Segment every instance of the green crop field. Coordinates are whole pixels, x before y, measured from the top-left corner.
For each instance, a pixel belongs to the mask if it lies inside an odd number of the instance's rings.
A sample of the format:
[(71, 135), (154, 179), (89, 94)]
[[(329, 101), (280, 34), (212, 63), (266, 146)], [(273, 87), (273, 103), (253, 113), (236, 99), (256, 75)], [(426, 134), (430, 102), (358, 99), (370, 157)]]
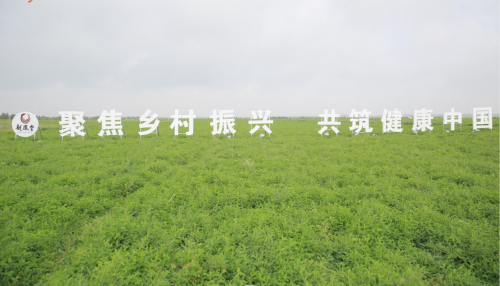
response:
[(499, 285), (499, 121), (495, 117), (493, 131), (471, 132), (472, 119), (465, 118), (462, 132), (443, 133), (440, 119), (433, 119), (434, 132), (416, 135), (411, 133), (412, 120), (403, 121), (404, 133), (381, 135), (381, 124), (372, 118), (371, 123), (377, 136), (351, 136), (349, 121), (343, 118), (339, 136), (319, 137), (317, 119), (275, 119), (271, 138), (250, 137), (247, 120), (236, 120), (236, 138), (212, 137), (209, 119), (195, 119), (195, 137), (174, 137), (168, 121), (161, 122), (159, 138), (151, 135), (138, 139), (138, 121), (123, 121), (127, 138), (97, 136), (101, 126), (95, 121), (86, 122), (90, 139), (80, 137), (60, 139), (58, 121), (40, 121), (43, 138), (15, 138), (9, 120), (0, 120), (0, 285), (9, 285), (370, 285)]

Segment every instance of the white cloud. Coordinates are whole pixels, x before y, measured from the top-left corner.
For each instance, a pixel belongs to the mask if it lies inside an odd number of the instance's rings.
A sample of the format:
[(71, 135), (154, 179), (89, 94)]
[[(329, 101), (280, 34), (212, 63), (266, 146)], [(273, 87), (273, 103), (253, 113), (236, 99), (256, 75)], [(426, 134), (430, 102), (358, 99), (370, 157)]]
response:
[(129, 71), (129, 70), (138, 65), (141, 60), (149, 58), (149, 54), (147, 52), (143, 52), (134, 56), (131, 60), (126, 63), (123, 68), (125, 72)]

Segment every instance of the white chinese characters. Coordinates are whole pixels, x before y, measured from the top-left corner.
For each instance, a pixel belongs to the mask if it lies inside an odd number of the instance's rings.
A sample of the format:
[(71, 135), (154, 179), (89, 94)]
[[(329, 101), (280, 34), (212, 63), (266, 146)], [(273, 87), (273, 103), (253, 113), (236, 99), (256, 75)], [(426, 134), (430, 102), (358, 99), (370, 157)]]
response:
[(272, 132), (270, 128), (270, 123), (271, 125), (274, 121), (269, 119), (271, 111), (267, 109), (264, 115), (262, 110), (258, 110), (257, 112), (253, 111), (251, 111), (252, 117), (253, 120), (248, 121), (248, 122), (251, 126), (251, 130), (249, 131), (251, 135), (252, 136), (255, 132), (259, 130), (261, 126), (259, 125), (263, 125), (262, 127), (264, 131), (268, 133), (269, 137)]
[(212, 135), (214, 136), (218, 134), (220, 135), (221, 133), (225, 135), (228, 133), (231, 133), (233, 138), (236, 131), (234, 128), (235, 125), (234, 110), (219, 110), (217, 113), (217, 110), (213, 110), (213, 114), (209, 117), (213, 119), (213, 120), (210, 124), (213, 128)]
[(387, 111), (387, 109), (384, 109), (382, 119), (381, 117), (382, 125), (383, 129), (382, 134), (390, 132), (397, 132), (401, 133), (403, 130), (401, 125), (402, 113), (397, 108), (393, 111)]
[[(182, 134), (194, 136), (194, 126), (193, 119), (197, 116), (193, 114), (193, 110), (191, 109), (189, 110), (189, 114), (187, 115), (179, 115), (179, 112), (176, 108), (175, 113), (176, 114), (169, 116), (174, 119), (173, 120), (172, 124), (170, 126), (171, 129), (174, 129), (174, 137), (180, 134)], [(183, 133), (179, 133), (179, 127), (182, 127), (181, 126), (189, 128), (187, 132)], [(183, 121), (179, 119), (189, 119)]]
[(353, 108), (349, 116), (352, 124), (352, 126), (348, 129), (355, 133), (353, 134), (355, 135), (359, 135), (364, 128), (365, 132), (365, 133), (369, 133), (373, 131), (373, 128), (369, 127), (369, 115), (372, 114), (365, 109), (364, 109), (360, 112), (355, 110)]
[(460, 112), (455, 112), (454, 108), (452, 108), (451, 111), (452, 112), (448, 112), (444, 113), (443, 118), (443, 132), (444, 130), (444, 125), (449, 124), (451, 125), (451, 131), (454, 131), (455, 129), (455, 124), (460, 124), (460, 128), (461, 130), (462, 120), (462, 113)]
[(420, 110), (414, 110), (414, 122), (413, 127), (412, 129), (415, 134), (419, 131), (425, 132), (428, 128), (431, 132), (434, 129), (431, 125), (433, 117), (431, 116), (432, 112), (432, 110), (427, 110), (424, 108)]
[(479, 131), (479, 129), (486, 128), (493, 130), (492, 129), (492, 108), (490, 107), (484, 107), (480, 108), (473, 108), (473, 132)]
[[(334, 131), (337, 137), (341, 129), (348, 127), (354, 136), (364, 133), (376, 136), (373, 131), (381, 128), (376, 123), (375, 128), (370, 127), (370, 117), (372, 113), (363, 108), (360, 112), (353, 108), (349, 115), (352, 126), (341, 127), (341, 115), (335, 113), (335, 109), (324, 109), (323, 113), (319, 114), (320, 119), (317, 123), (319, 127), (318, 134), (328, 136)], [(409, 120), (413, 120), (412, 130), (414, 134), (427, 131), (432, 132), (435, 126), (432, 126), (433, 110), (424, 109), (414, 110), (413, 115), (403, 119), (402, 111), (396, 109), (392, 110), (384, 109), (381, 119), (382, 127), (382, 134), (393, 132), (403, 133), (403, 124), (409, 124)], [(73, 137), (77, 136), (88, 137), (93, 133), (91, 128), (89, 133), (85, 125), (89, 119), (85, 120), (83, 111), (59, 111), (61, 129), (59, 133), (62, 139), (67, 136)], [(219, 135), (229, 135), (228, 138), (234, 138), (236, 121), (234, 110), (214, 110), (210, 116), (211, 120), (210, 124), (212, 136)], [(97, 135), (101, 137), (115, 135), (126, 136), (122, 120), (122, 113), (113, 109), (103, 111), (97, 120), (101, 125), (101, 129)], [(41, 136), (43, 131), (38, 128), (38, 121), (35, 115), (29, 112), (20, 112), (12, 118), (12, 128), (16, 136), (29, 137), (39, 131)], [(173, 119), (169, 129), (173, 129), (174, 137), (181, 134), (194, 137), (194, 121), (197, 117), (190, 108), (187, 115), (179, 114), (179, 110), (175, 109), (175, 114), (169, 117)], [(251, 138), (257, 131), (263, 137), (272, 133), (271, 126), (274, 122), (270, 117), (271, 110), (253, 110), (249, 121)], [(487, 128), (493, 131), (493, 107), (479, 107), (472, 110), (472, 131), (477, 132)], [(160, 117), (148, 109), (139, 118), (139, 137), (157, 132), (155, 136), (159, 136)], [(449, 112), (443, 112), (443, 132), (455, 131), (456, 125), (460, 123), (460, 133), (462, 129), (463, 119), (470, 124), (471, 118), (452, 108)], [(137, 124), (137, 118), (128, 117), (125, 125), (130, 126)], [(447, 131), (445, 125), (450, 125)]]
[(63, 129), (59, 131), (63, 140), (64, 136), (70, 135), (71, 137), (75, 137), (75, 135), (79, 135), (83, 137), (85, 134), (84, 129), (84, 125), (85, 121), (83, 117), (84, 112), (68, 111), (60, 111), (61, 119), (59, 123)]
[(107, 136), (114, 135), (119, 135), (120, 137), (124, 135), (123, 131), (123, 127), (121, 123), (121, 117), (122, 113), (118, 113), (113, 109), (108, 112), (107, 110), (103, 110), (103, 111), (97, 121), (102, 124), (102, 128), (98, 135), (102, 137), (105, 133)]
[[(323, 117), (323, 121), (318, 122), (318, 126), (319, 125), (323, 127), (317, 132), (322, 136), (325, 131), (328, 130), (328, 129), (330, 125), (331, 130), (334, 131), (337, 136), (338, 136), (339, 130), (334, 126), (341, 125), (341, 122), (336, 121), (336, 119), (340, 116), (339, 114), (335, 114), (335, 110), (333, 108), (331, 114), (328, 114), (328, 109), (324, 109), (324, 114), (319, 114), (319, 117)], [(325, 134), (328, 135), (328, 134), (329, 133)]]
[[(151, 115), (149, 114), (152, 112), (148, 109), (140, 118), (140, 122), (139, 129), (140, 127), (140, 132), (138, 132), (140, 136), (141, 139), (143, 135), (152, 134), (155, 130), (158, 136), (158, 133), (157, 128), (160, 122), (157, 118), (159, 116), (155, 113)], [(149, 128), (148, 130), (142, 131), (143, 128)]]

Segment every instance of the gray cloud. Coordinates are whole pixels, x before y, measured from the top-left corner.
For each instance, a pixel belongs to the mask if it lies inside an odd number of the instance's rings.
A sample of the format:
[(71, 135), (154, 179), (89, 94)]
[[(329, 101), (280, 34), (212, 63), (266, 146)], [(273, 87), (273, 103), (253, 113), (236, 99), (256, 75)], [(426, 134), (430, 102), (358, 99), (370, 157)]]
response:
[(228, 1), (71, 1), (37, 0), (30, 3), (23, 1), (3, 1), (0, 5), (0, 93), (2, 111), (15, 112), (26, 110), (45, 115), (56, 115), (61, 110), (82, 110), (87, 115), (98, 115), (104, 109), (114, 108), (128, 115), (140, 115), (148, 108), (164, 117), (172, 114), (174, 109), (194, 109), (198, 116), (208, 116), (212, 109), (235, 109), (237, 116), (248, 116), (253, 109), (271, 109), (273, 115), (318, 115), (325, 107), (346, 114), (353, 108), (367, 108), (374, 114), (381, 114), (383, 109), (397, 107), (405, 113), (424, 107), (441, 114), (453, 106), (459, 111), (471, 114), (472, 107), (492, 106), (495, 114), (499, 112), (499, 60), (498, 1)]

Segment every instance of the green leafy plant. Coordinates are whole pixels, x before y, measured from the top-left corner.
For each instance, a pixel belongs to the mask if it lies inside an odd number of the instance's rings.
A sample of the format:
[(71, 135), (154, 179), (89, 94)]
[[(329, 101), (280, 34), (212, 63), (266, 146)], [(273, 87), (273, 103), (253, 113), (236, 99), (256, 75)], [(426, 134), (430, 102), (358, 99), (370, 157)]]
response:
[[(342, 119), (339, 136), (319, 137), (316, 119), (275, 119), (272, 138), (250, 137), (246, 120), (236, 120), (237, 136), (233, 139), (211, 137), (209, 119), (195, 120), (195, 137), (173, 137), (167, 121), (160, 124), (160, 136), (145, 136), (139, 140), (138, 120), (123, 120), (127, 139), (95, 136), (100, 130), (97, 122), (87, 121), (90, 139), (72, 138), (59, 139), (57, 121), (40, 121), (44, 139), (39, 143), (23, 137), (14, 142), (14, 134), (6, 127), (0, 130), (0, 285), (192, 285), (368, 285), (497, 285), (499, 277), (499, 208), (498, 187), (499, 145), (498, 118), (494, 122), (494, 130), (476, 133), (466, 131), (471, 125), (471, 119), (464, 119), (463, 132), (412, 135), (407, 119), (404, 133), (380, 136), (350, 136), (348, 120)], [(373, 119), (371, 124), (380, 135), (382, 126)], [(1, 126), (9, 126), (9, 120), (0, 120)]]

